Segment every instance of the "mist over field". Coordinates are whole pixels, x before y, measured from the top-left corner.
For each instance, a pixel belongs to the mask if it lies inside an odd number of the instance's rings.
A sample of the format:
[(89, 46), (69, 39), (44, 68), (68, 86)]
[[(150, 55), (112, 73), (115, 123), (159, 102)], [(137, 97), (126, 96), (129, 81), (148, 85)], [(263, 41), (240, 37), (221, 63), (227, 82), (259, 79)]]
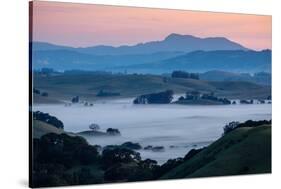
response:
[(121, 137), (85, 137), (90, 144), (98, 144), (102, 146), (116, 144), (121, 144), (127, 141), (138, 142), (144, 147), (148, 145), (159, 146), (165, 146), (164, 152), (155, 152), (140, 150), (142, 157), (154, 159), (161, 163), (171, 158), (181, 157), (185, 155), (187, 151), (193, 148), (200, 148), (209, 144), (220, 137), (223, 132), (223, 126), (229, 122), (234, 121), (238, 121), (242, 122), (250, 119), (255, 120), (271, 119), (271, 104), (235, 105), (203, 106), (166, 105), (134, 105), (131, 103), (132, 99), (126, 99), (124, 100), (115, 100), (101, 101), (92, 107), (85, 107), (82, 105), (75, 105), (68, 107), (61, 105), (35, 105), (32, 109), (49, 113), (61, 119), (65, 126), (65, 130), (72, 132), (76, 132), (88, 130), (88, 126), (92, 123), (100, 125), (102, 131), (108, 128), (118, 128), (121, 133)]

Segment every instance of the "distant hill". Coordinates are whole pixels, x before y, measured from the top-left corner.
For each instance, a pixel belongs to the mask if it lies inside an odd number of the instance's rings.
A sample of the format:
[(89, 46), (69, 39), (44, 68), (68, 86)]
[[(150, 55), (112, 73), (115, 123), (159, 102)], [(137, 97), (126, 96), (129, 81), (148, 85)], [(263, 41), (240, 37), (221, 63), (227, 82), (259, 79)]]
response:
[(213, 70), (211, 71), (205, 72), (200, 74), (200, 79), (204, 80), (213, 81), (246, 81), (253, 82), (258, 84), (267, 85), (271, 85), (271, 75), (270, 73), (262, 72), (256, 73), (252, 75), (251, 75), (247, 73), (236, 73), (223, 71), (217, 70)]
[(223, 176), (232, 175), (265, 173), (271, 173), (271, 125), (263, 125), (265, 126), (239, 128), (227, 134), (188, 160), (187, 160), (164, 175), (161, 179), (191, 178), (198, 177)]
[[(71, 47), (42, 42), (32, 42), (32, 51), (33, 69), (40, 69), (46, 67), (61, 70), (81, 69), (86, 70), (104, 70), (118, 72), (122, 72), (128, 69), (132, 72), (141, 73), (163, 73), (175, 68), (186, 69), (192, 69), (200, 71), (203, 69), (220, 69), (225, 70), (226, 68), (232, 70), (242, 69), (252, 70), (254, 69), (259, 70), (265, 67), (268, 71), (268, 67), (264, 66), (264, 62), (270, 64), (268, 54), (265, 59), (260, 59), (261, 52), (251, 51), (239, 44), (223, 37), (215, 37), (201, 38), (190, 35), (182, 35), (172, 33), (164, 39), (160, 41), (152, 41), (129, 46), (125, 45), (117, 47), (101, 45), (89, 47)], [(252, 52), (251, 57), (244, 58)], [(201, 62), (205, 62), (203, 66)], [(241, 62), (245, 62), (243, 66)]]
[(133, 65), (126, 68), (137, 71), (153, 73), (154, 72), (159, 73), (164, 72), (170, 72), (174, 70), (185, 70), (195, 72), (204, 72), (212, 70), (217, 70), (235, 72), (248, 72), (252, 73), (257, 72), (271, 72), (271, 50), (255, 51), (233, 50), (221, 50), (217, 51), (196, 51), (161, 61), (147, 64)]
[(212, 51), (215, 50), (248, 50), (248, 49), (239, 44), (229, 40), (223, 37), (215, 37), (201, 38), (190, 35), (182, 35), (173, 33), (168, 36), (162, 41), (153, 41), (144, 43), (140, 43), (135, 45), (129, 46), (126, 45), (117, 47), (109, 46), (102, 45), (82, 48), (77, 48), (55, 45), (47, 43), (39, 42), (33, 42), (33, 50), (55, 50), (59, 49), (70, 50), (74, 50), (78, 52), (83, 53), (97, 55), (118, 55), (141, 54), (149, 54), (159, 52), (173, 52), (175, 51), (190, 52), (198, 50)]
[[(89, 54), (77, 51), (74, 49), (53, 49), (51, 50), (37, 50), (33, 51), (32, 60), (33, 58), (33, 69), (39, 69), (47, 67), (52, 68), (58, 70), (70, 70), (74, 69), (87, 70), (107, 70), (111, 71), (118, 70), (119, 67), (130, 66), (137, 64), (149, 63), (150, 62), (160, 61), (169, 58), (184, 54), (181, 52), (160, 52), (149, 54), (141, 54), (119, 55), (97, 55)], [(124, 71), (123, 67), (120, 71)], [(51, 48), (56, 48), (55, 46)]]

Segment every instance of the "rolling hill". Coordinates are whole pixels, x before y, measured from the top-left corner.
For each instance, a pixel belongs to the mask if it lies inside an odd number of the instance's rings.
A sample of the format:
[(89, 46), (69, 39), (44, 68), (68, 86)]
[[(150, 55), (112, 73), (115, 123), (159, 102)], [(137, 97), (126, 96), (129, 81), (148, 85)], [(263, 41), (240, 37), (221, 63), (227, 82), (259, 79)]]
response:
[(246, 72), (250, 73), (261, 72), (271, 72), (271, 50), (255, 51), (248, 51), (238, 50), (230, 51), (221, 50), (217, 51), (196, 51), (192, 52), (182, 55), (157, 62), (153, 62), (148, 64), (144, 64), (128, 66), (126, 68), (129, 70), (145, 72), (151, 73), (155, 72), (161, 73), (170, 72), (174, 70), (183, 70), (195, 72), (204, 72), (212, 70), (216, 70), (232, 72)]
[(119, 55), (98, 55), (88, 54), (83, 52), (79, 52), (74, 49), (54, 49), (50, 50), (39, 50), (33, 51), (32, 57), (33, 61), (33, 69), (39, 69), (47, 67), (52, 68), (56, 70), (70, 70), (74, 69), (87, 70), (106, 70), (110, 71), (112, 70), (119, 71), (123, 71), (127, 69), (125, 68), (118, 69), (120, 67), (129, 66), (146, 63), (164, 60), (165, 59), (181, 55), (184, 53), (182, 52), (159, 52), (148, 54), (141, 54)]
[(161, 179), (191, 178), (198, 177), (223, 176), (232, 175), (248, 174), (267, 173), (271, 173), (271, 126), (265, 125), (264, 126), (252, 127), (239, 128), (227, 134), (200, 152), (190, 159), (184, 162), (164, 175)]
[(33, 120), (32, 126), (33, 126), (32, 130), (33, 138), (39, 138), (44, 135), (48, 133), (52, 133), (59, 134), (65, 133), (63, 129), (59, 129), (52, 125), (38, 120)]
[(195, 90), (205, 93), (206, 92), (214, 92), (217, 96), (237, 99), (263, 99), (271, 95), (271, 90), (270, 86), (264, 86), (249, 82), (239, 81), (209, 81), (189, 79), (171, 78), (163, 76), (153, 75), (129, 74), (125, 75), (121, 74), (99, 74), (84, 72), (86, 73), (66, 74), (68, 73), (51, 76), (47, 76), (40, 74), (35, 74), (33, 78), (35, 88), (49, 93), (48, 97), (41, 97), (40, 99), (34, 98), (34, 103), (42, 103), (42, 99), (48, 99), (48, 102), (60, 100), (69, 100), (73, 97), (78, 95), (83, 99), (92, 100), (99, 99), (103, 97), (96, 97), (96, 94), (101, 90), (108, 92), (119, 93), (121, 94), (117, 98), (135, 97), (144, 94), (163, 91), (170, 89), (177, 93), (183, 93)]
[(247, 73), (238, 73), (223, 71), (217, 70), (213, 70), (211, 71), (205, 72), (200, 74), (200, 79), (204, 80), (215, 81), (246, 81), (253, 82), (258, 84), (267, 85), (271, 85), (271, 75), (270, 73), (262, 72), (256, 73), (252, 75), (251, 75)]

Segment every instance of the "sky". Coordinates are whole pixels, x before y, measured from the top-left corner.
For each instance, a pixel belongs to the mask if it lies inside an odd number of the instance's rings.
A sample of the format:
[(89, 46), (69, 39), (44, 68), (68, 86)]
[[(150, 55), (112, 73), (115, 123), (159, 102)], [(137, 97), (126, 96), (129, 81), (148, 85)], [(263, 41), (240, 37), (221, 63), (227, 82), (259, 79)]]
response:
[(272, 25), (271, 16), (239, 14), (221, 13), (195, 11), (143, 8), (115, 6), (69, 3), (33, 1), (33, 41), (39, 41), (75, 47), (84, 47), (100, 45), (109, 45), (113, 46), (130, 45), (152, 41), (157, 41), (162, 40), (171, 33), (175, 33), (187, 35), (192, 35), (203, 38), (208, 37), (225, 37), (246, 47), (256, 50), (267, 49), (271, 49), (271, 43)]

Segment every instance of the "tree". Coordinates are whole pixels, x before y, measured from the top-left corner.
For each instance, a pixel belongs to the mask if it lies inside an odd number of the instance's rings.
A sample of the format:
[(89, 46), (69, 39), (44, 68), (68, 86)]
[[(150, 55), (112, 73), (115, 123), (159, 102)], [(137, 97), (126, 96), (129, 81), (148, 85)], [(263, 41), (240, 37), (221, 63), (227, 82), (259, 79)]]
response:
[(236, 121), (232, 121), (234, 122), (231, 122), (224, 126), (223, 131), (224, 129), (224, 134), (226, 134), (235, 129), (239, 124), (240, 123)]
[(52, 126), (56, 127), (60, 129), (63, 129), (64, 127), (63, 122), (58, 119), (54, 116), (49, 115), (48, 113), (45, 113), (38, 111), (34, 112), (33, 113), (33, 118), (34, 120), (38, 120), (52, 125)]
[(71, 101), (73, 102), (71, 103), (78, 103), (79, 101), (79, 96), (74, 96), (76, 97), (73, 97)]
[(180, 96), (178, 99), (178, 101), (181, 101), (185, 99), (183, 96)]
[(108, 128), (106, 131), (108, 134), (113, 135), (120, 135), (121, 134), (119, 130), (117, 129), (112, 128)]
[(118, 148), (118, 147), (116, 148), (103, 150), (102, 155), (102, 162), (104, 167), (107, 168), (119, 163), (137, 163), (141, 160), (140, 153), (134, 151), (126, 148)]
[(172, 90), (167, 90), (162, 92), (156, 93), (154, 93), (142, 95), (134, 99), (133, 103), (136, 104), (168, 104), (172, 101), (173, 97), (173, 93), (174, 94)]
[(176, 167), (182, 163), (183, 163), (183, 158), (177, 158), (175, 159), (170, 159), (165, 163), (159, 167), (157, 167), (154, 174), (155, 174), (155, 178), (159, 178), (160, 177), (169, 171)]
[(138, 150), (142, 149), (142, 146), (138, 143), (136, 143), (130, 142), (129, 141), (124, 143), (120, 146), (126, 148), (133, 150)]
[(35, 88), (33, 88), (33, 93), (41, 95), (40, 94), (40, 90), (39, 90)]
[(173, 71), (171, 75), (172, 78), (190, 78), (190, 74), (188, 72), (180, 71)]
[(89, 130), (90, 129), (94, 131), (96, 131), (100, 130), (100, 126), (97, 124), (90, 124), (89, 126)]

